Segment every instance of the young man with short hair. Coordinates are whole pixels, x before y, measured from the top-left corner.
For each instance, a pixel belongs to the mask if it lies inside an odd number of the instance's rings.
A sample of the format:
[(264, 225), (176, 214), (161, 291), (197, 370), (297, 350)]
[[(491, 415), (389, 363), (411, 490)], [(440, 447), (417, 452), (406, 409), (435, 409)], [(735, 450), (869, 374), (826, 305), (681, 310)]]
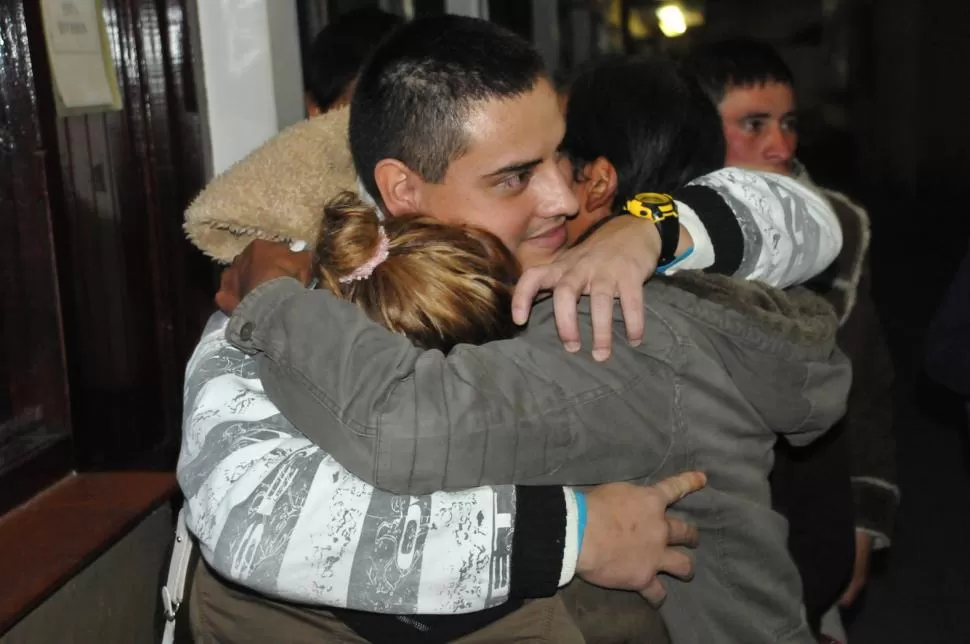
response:
[(691, 64), (705, 90), (721, 114), (726, 143), (725, 165), (789, 174), (794, 171), (798, 121), (793, 78), (789, 68), (773, 48), (763, 43), (747, 40), (733, 40), (712, 45), (693, 57)]
[[(899, 493), (895, 481), (895, 444), (892, 428), (892, 364), (870, 291), (871, 281), (868, 259), (870, 224), (866, 211), (843, 194), (817, 187), (795, 156), (798, 142), (796, 101), (793, 75), (779, 53), (768, 44), (749, 40), (733, 40), (712, 45), (695, 55), (688, 64), (720, 112), (727, 145), (726, 165), (771, 171), (792, 176), (824, 195), (832, 204), (844, 232), (843, 250), (834, 264), (812, 285), (834, 305), (840, 317), (839, 345), (851, 359), (854, 373), (848, 413), (826, 439), (807, 449), (789, 450), (780, 445), (773, 482), (776, 503), (792, 524), (790, 545), (803, 579), (810, 620), (817, 627), (823, 613), (837, 602), (844, 607), (856, 600), (865, 583), (872, 550), (889, 547)], [(854, 549), (850, 536), (853, 524), (855, 528)]]
[[(383, 470), (394, 488), (404, 478), (425, 486), (446, 466), (447, 487), (468, 487), (495, 476), (535, 473), (559, 460), (597, 462), (619, 480), (648, 475), (665, 448), (624, 454), (623, 443), (607, 436), (586, 443), (587, 416), (602, 408), (629, 409), (629, 424), (661, 427), (659, 442), (672, 425), (666, 411), (674, 401), (663, 376), (638, 355), (654, 355), (671, 337), (641, 302), (664, 291), (640, 289), (664, 247), (654, 224), (625, 217), (607, 224), (583, 247), (562, 255), (564, 222), (578, 207), (558, 153), (563, 128), (557, 100), (534, 51), (515, 37), (481, 21), (444, 17), (407, 26), (381, 48), (359, 82), (351, 115), (351, 140), (358, 169), (389, 216), (420, 210), (444, 220), (482, 226), (499, 236), (526, 266), (550, 263), (533, 271), (532, 287), (564, 274), (575, 292), (592, 291), (589, 314), (584, 301), (583, 331), (606, 321), (606, 340), (613, 336), (612, 301), (615, 292), (625, 297), (624, 312), (642, 321), (632, 335), (642, 336), (645, 316), (650, 327), (643, 349), (616, 347), (615, 363), (594, 363), (584, 356), (564, 356), (549, 310), (494, 365), (542, 356), (549, 368), (489, 376), (491, 359), (449, 367), (428, 381), (427, 372), (408, 374), (416, 365), (439, 369), (441, 355), (393, 357), (400, 348), (372, 351), (386, 336), (357, 337), (353, 310), (296, 316), (281, 329), (275, 322), (295, 305), (329, 303), (304, 299), (301, 285), (284, 277), (300, 273), (300, 258), (257, 244), (244, 253), (226, 275), (221, 300), (226, 308), (260, 284), (240, 305), (226, 331), (246, 352), (296, 350), (301, 365), (257, 358), (266, 389), (305, 435), (254, 427), (242, 443), (239, 424), (256, 417), (266, 424), (276, 418), (264, 406), (228, 423), (224, 410), (208, 407), (217, 382), (248, 383), (256, 372), (253, 360), (236, 351), (239, 373), (225, 373), (227, 353), (215, 324), (188, 370), (186, 440), (179, 475), (191, 507), (190, 526), (202, 545), (205, 558), (221, 575), (280, 600), (277, 613), (301, 611), (285, 602), (325, 603), (387, 613), (462, 613), (498, 605), (510, 598), (550, 594), (576, 571), (601, 585), (637, 589), (658, 602), (665, 593), (654, 573), (664, 569), (683, 575), (682, 557), (666, 549), (667, 542), (691, 541), (688, 531), (661, 514), (665, 503), (698, 483), (689, 481), (675, 492), (605, 485), (583, 496), (570, 489), (499, 486), (452, 493), (395, 497), (367, 487), (307, 443), (327, 444), (347, 427), (320, 428), (355, 416), (344, 395), (371, 411), (389, 401), (417, 403), (422, 409), (388, 414), (384, 429), (412, 431), (416, 424), (429, 430), (428, 453), (392, 439), (381, 468), (370, 468), (368, 448), (337, 451), (364, 480)], [(804, 413), (807, 394), (814, 410), (799, 429), (816, 432), (839, 409), (845, 374), (835, 356), (795, 368), (823, 371), (790, 391), (773, 377), (774, 396), (792, 393), (796, 399), (769, 412), (786, 427), (785, 412)], [(784, 555), (776, 562), (783, 587), (765, 602), (785, 606), (781, 625), (731, 617), (772, 631), (769, 641), (806, 641)], [(715, 222), (695, 228), (699, 235), (731, 237), (736, 269), (766, 251), (733, 220), (720, 231)], [(475, 467), (461, 459), (477, 457), (461, 438), (444, 459), (433, 439), (459, 429), (476, 429), (496, 451)], [(805, 201), (796, 196), (801, 212), (824, 238), (798, 267), (809, 272), (834, 248), (810, 194)], [(367, 516), (385, 517), (382, 505), (402, 506), (401, 518), (368, 527), (352, 500), (368, 494)], [(339, 503), (349, 532), (329, 533), (324, 511)], [(310, 372), (295, 385), (284, 379), (308, 366), (328, 369), (323, 390)], [(365, 380), (378, 389), (393, 381), (404, 387), (389, 397), (355, 389)], [(290, 343), (279, 331), (310, 332), (321, 344)], [(734, 389), (720, 383), (682, 386), (693, 394)], [(380, 369), (362, 380), (347, 371), (364, 363)], [(563, 378), (555, 385), (530, 379), (543, 372)], [(688, 379), (709, 377), (708, 370), (687, 366)], [(606, 429), (623, 424), (607, 413), (598, 420)], [(589, 517), (583, 531), (578, 506), (585, 497)], [(412, 536), (404, 543), (381, 535), (396, 535), (399, 526)], [(440, 570), (454, 564), (456, 579), (445, 582)], [(549, 412), (530, 410), (531, 401), (555, 405)], [(659, 395), (644, 397), (635, 387), (658, 387)], [(377, 96), (378, 117), (361, 107)], [(264, 478), (285, 465), (285, 481)], [(404, 562), (424, 555), (417, 573)], [(439, 548), (432, 557), (425, 540), (434, 536)], [(638, 409), (646, 400), (657, 400), (659, 409)], [(602, 351), (606, 345), (594, 330), (594, 346)], [(758, 537), (772, 541), (776, 524)], [(681, 469), (687, 464), (673, 458), (666, 466)], [(592, 388), (574, 399), (567, 391)], [(249, 605), (274, 603), (249, 597)], [(543, 336), (527, 342), (534, 327)], [(639, 303), (629, 305), (631, 286)], [(332, 377), (343, 383), (334, 393)], [(782, 279), (801, 279), (781, 271)]]

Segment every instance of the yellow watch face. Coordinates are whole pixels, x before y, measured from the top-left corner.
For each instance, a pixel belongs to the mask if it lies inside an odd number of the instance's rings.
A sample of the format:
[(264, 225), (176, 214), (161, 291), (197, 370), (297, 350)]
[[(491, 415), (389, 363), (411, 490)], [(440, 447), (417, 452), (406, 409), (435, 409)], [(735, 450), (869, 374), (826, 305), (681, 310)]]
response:
[(644, 203), (652, 205), (668, 204), (672, 202), (672, 198), (669, 194), (661, 193), (639, 193), (633, 198)]
[(625, 211), (634, 216), (644, 218), (656, 223), (669, 217), (678, 215), (675, 203), (670, 195), (662, 193), (639, 193), (625, 204)]

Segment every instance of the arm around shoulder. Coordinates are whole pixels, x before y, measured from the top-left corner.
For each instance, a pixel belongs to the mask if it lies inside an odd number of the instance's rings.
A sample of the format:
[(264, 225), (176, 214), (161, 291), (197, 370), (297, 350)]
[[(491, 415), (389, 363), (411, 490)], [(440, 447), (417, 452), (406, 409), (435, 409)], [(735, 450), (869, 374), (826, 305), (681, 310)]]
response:
[[(357, 307), (324, 291), (307, 291), (280, 279), (250, 293), (233, 317), (229, 337), (246, 351), (257, 352), (261, 379), (271, 400), (305, 434), (363, 480), (393, 492), (414, 494), (492, 484), (590, 484), (614, 479), (595, 476), (609, 464), (616, 477), (626, 479), (645, 477), (657, 468), (666, 448), (664, 413), (647, 414), (655, 426), (637, 433), (640, 452), (609, 439), (600, 419), (604, 409), (635, 409), (649, 387), (656, 398), (673, 385), (661, 349), (653, 355), (632, 348), (607, 363), (594, 363), (589, 357), (564, 353), (553, 324), (551, 307), (541, 313), (548, 319), (534, 320), (525, 337), (478, 346), (462, 345), (445, 355), (438, 351), (416, 349), (403, 335), (395, 334), (368, 319)], [(643, 346), (674, 342), (658, 327)], [(631, 381), (627, 374), (648, 372), (652, 375)]]
[[(713, 263), (703, 266), (684, 266), (722, 272), (721, 266), (737, 266), (731, 274), (737, 277), (760, 280), (778, 288), (804, 282), (820, 273), (837, 257), (842, 245), (842, 231), (837, 217), (829, 202), (815, 191), (786, 176), (731, 167), (721, 169), (692, 181), (687, 190), (702, 188), (713, 191), (734, 215), (736, 225), (722, 217), (710, 222), (710, 215), (701, 218), (713, 239), (716, 231), (718, 240), (714, 246)], [(737, 243), (725, 243), (725, 233), (731, 233), (734, 226), (740, 227), (742, 248), (736, 260)], [(688, 198), (688, 205), (699, 214), (710, 209), (709, 200), (698, 200), (696, 194)], [(691, 232), (695, 239), (704, 237)], [(731, 253), (731, 258), (724, 257), (724, 253)]]
[[(468, 612), (495, 606), (510, 598), (546, 596), (572, 577), (578, 552), (574, 492), (560, 487), (531, 488), (522, 492), (511, 486), (489, 487), (423, 496), (398, 496), (373, 488), (350, 473), (296, 430), (266, 398), (256, 378), (254, 361), (226, 343), (222, 336), (225, 319), (214, 317), (187, 367), (183, 443), (177, 475), (186, 500), (187, 522), (209, 564), (225, 578), (266, 595), (302, 603), (374, 611), (447, 614), (455, 612), (456, 597)], [(350, 592), (357, 579), (383, 575), (391, 570), (398, 577), (394, 587), (373, 585)], [(381, 544), (411, 539), (413, 557), (402, 561), (397, 550)], [(384, 535), (376, 541), (366, 535)]]

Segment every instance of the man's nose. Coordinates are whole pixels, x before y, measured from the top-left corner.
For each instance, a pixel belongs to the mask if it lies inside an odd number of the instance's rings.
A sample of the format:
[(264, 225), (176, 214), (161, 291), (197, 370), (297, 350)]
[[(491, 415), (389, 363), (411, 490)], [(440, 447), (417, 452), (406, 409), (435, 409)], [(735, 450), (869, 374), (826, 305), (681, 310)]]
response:
[(565, 174), (558, 169), (558, 167), (554, 167), (534, 178), (540, 182), (536, 187), (537, 204), (536, 215), (545, 217), (572, 216), (576, 214), (579, 208), (578, 201)]
[(791, 160), (795, 153), (795, 139), (793, 135), (784, 131), (780, 125), (776, 125), (768, 131), (768, 136), (764, 150), (766, 159), (773, 161), (787, 162)]

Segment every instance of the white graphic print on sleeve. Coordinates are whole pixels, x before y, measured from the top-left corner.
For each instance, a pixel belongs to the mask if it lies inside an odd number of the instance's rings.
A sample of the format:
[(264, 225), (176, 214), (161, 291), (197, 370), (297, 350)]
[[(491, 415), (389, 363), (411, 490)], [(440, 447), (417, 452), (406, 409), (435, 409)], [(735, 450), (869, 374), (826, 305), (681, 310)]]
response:
[(505, 602), (509, 591), (509, 566), (515, 504), (514, 487), (506, 486), (420, 496), (396, 496), (373, 488), (342, 468), (335, 460), (299, 433), (264, 395), (254, 360), (233, 347), (224, 339), (225, 315), (214, 314), (186, 370), (183, 440), (177, 472), (186, 501), (188, 529), (197, 537), (204, 559), (226, 578), (264, 594), (297, 602), (382, 612), (441, 614), (478, 611)]

